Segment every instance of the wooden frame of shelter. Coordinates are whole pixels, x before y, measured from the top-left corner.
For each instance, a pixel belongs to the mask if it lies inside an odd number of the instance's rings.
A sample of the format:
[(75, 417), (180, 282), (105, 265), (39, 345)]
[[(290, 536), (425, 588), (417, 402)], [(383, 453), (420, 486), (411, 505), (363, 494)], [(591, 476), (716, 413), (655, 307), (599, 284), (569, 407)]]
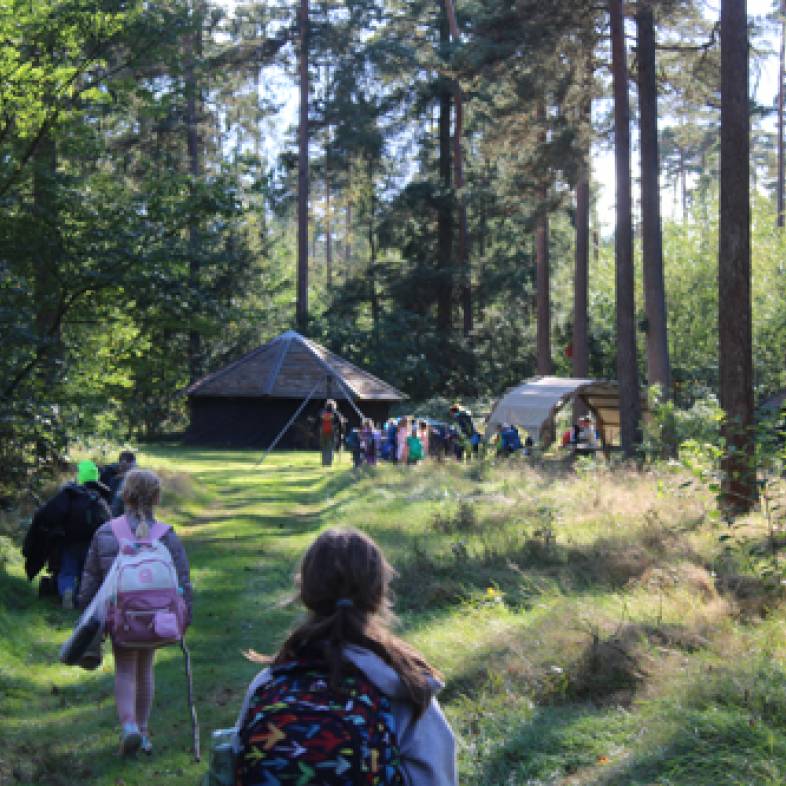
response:
[[(555, 440), (554, 426), (556, 414), (571, 401), (580, 401), (593, 416), (604, 449), (611, 447), (619, 440), (620, 419), (619, 414), (619, 389), (616, 381), (543, 376), (532, 378), (505, 391), (495, 404), (486, 422), (486, 436), (490, 437), (498, 424), (508, 423), (524, 428), (536, 443), (546, 446)], [(642, 413), (647, 414), (646, 394), (641, 395)]]

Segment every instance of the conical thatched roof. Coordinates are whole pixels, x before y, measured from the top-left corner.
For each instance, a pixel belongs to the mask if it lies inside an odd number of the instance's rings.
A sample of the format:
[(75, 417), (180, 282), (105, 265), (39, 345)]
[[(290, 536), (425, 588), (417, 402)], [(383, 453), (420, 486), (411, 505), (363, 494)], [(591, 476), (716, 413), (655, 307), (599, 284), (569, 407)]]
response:
[(400, 401), (407, 396), (381, 380), (294, 331), (288, 331), (220, 370), (208, 375), (191, 385), (186, 391), (187, 395), (197, 397), (253, 397), (304, 398), (310, 394), (316, 398), (346, 399), (350, 396), (356, 400)]

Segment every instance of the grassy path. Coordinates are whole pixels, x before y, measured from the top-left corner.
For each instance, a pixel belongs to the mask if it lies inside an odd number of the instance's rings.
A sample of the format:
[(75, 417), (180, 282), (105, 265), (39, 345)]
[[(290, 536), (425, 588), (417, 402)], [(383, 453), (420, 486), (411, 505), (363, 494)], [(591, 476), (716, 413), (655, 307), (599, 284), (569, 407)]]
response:
[[(263, 467), (254, 467), (255, 455), (248, 453), (217, 453), (160, 449), (144, 454), (143, 462), (161, 472), (166, 489), (160, 517), (175, 526), (189, 553), (196, 596), (194, 624), (188, 635), (194, 663), (194, 675), (204, 748), (211, 729), (232, 724), (245, 686), (257, 669), (240, 655), (246, 649), (271, 650), (296, 613), (280, 606), (291, 592), (291, 577), (297, 558), (322, 522), (332, 496), (350, 480), (342, 471), (327, 476), (310, 457), (273, 456)], [(91, 674), (55, 662), (56, 650), (69, 631), (75, 616), (37, 600), (24, 580), (20, 558), (11, 550), (7, 577), (3, 577), (3, 610), (0, 616), (0, 688), (2, 695), (0, 738), (0, 782), (48, 786), (100, 784), (131, 786), (195, 784), (204, 767), (190, 761), (190, 732), (180, 651), (172, 647), (157, 653), (156, 696), (152, 722), (156, 752), (152, 758), (140, 757), (130, 762), (118, 759), (111, 656), (106, 654), (101, 669)]]
[[(204, 748), (210, 730), (231, 724), (255, 667), (241, 656), (247, 648), (271, 652), (299, 611), (289, 603), (292, 572), (307, 543), (325, 526), (343, 524), (364, 528), (380, 542), (399, 573), (395, 588), (402, 632), (445, 673), (448, 685), (442, 701), (459, 737), (462, 786), (604, 784), (608, 786), (786, 784), (786, 619), (777, 596), (757, 591), (753, 576), (737, 596), (719, 590), (718, 531), (707, 514), (711, 500), (678, 475), (647, 476), (508, 467), (386, 467), (354, 478), (346, 463), (325, 471), (315, 454), (274, 454), (259, 468), (252, 453), (156, 448), (146, 451), (142, 461), (162, 473), (166, 491), (160, 517), (174, 525), (189, 550), (196, 593), (195, 621), (189, 635)], [(156, 755), (127, 762), (118, 758), (111, 657), (93, 674), (59, 665), (54, 656), (72, 626), (73, 615), (38, 600), (24, 577), (17, 544), (0, 538), (0, 786), (194, 786), (206, 765), (192, 762), (181, 655), (175, 648), (159, 652), (153, 725)], [(725, 564), (724, 570), (743, 572), (744, 565)]]

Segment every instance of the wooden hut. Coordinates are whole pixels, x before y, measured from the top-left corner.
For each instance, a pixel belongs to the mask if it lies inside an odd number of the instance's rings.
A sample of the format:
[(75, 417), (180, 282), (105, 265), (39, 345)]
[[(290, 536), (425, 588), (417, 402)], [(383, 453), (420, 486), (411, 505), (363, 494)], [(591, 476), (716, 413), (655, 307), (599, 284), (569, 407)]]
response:
[(268, 447), (302, 405), (302, 410), (279, 442), (279, 447), (304, 448), (316, 446), (318, 440), (317, 415), (327, 398), (335, 399), (340, 411), (353, 426), (359, 424), (358, 410), (378, 423), (387, 419), (391, 405), (406, 398), (402, 393), (383, 381), (294, 331), (288, 331), (236, 361), (192, 384), (187, 390), (190, 413), (190, 424), (185, 438), (193, 444)]

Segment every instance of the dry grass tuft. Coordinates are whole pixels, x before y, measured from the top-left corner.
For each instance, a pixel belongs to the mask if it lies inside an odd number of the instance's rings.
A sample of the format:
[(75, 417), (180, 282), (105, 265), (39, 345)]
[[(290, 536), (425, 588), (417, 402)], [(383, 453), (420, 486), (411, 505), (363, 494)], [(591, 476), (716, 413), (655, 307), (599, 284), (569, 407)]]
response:
[(600, 705), (612, 705), (629, 706), (649, 677), (657, 672), (666, 655), (676, 651), (686, 653), (695, 652), (708, 646), (709, 640), (696, 631), (683, 625), (663, 623), (657, 624), (630, 623), (619, 628), (605, 639), (596, 630), (569, 677), (568, 696), (582, 700), (588, 700)]
[(568, 694), (573, 698), (592, 701), (597, 704), (612, 704), (626, 706), (630, 705), (638, 689), (644, 682), (648, 674), (641, 655), (643, 637), (642, 632), (638, 626), (629, 625), (607, 638), (602, 638), (595, 632), (570, 676)]
[(692, 562), (683, 561), (675, 564), (667, 565), (657, 565), (647, 568), (634, 583), (646, 589), (660, 591), (685, 587), (697, 595), (703, 603), (711, 603), (719, 598), (715, 581), (707, 569)]
[(732, 602), (736, 615), (745, 620), (763, 619), (784, 600), (784, 589), (782, 585), (773, 583), (772, 579), (749, 575), (728, 574), (719, 576), (716, 581), (716, 585), (718, 592)]

